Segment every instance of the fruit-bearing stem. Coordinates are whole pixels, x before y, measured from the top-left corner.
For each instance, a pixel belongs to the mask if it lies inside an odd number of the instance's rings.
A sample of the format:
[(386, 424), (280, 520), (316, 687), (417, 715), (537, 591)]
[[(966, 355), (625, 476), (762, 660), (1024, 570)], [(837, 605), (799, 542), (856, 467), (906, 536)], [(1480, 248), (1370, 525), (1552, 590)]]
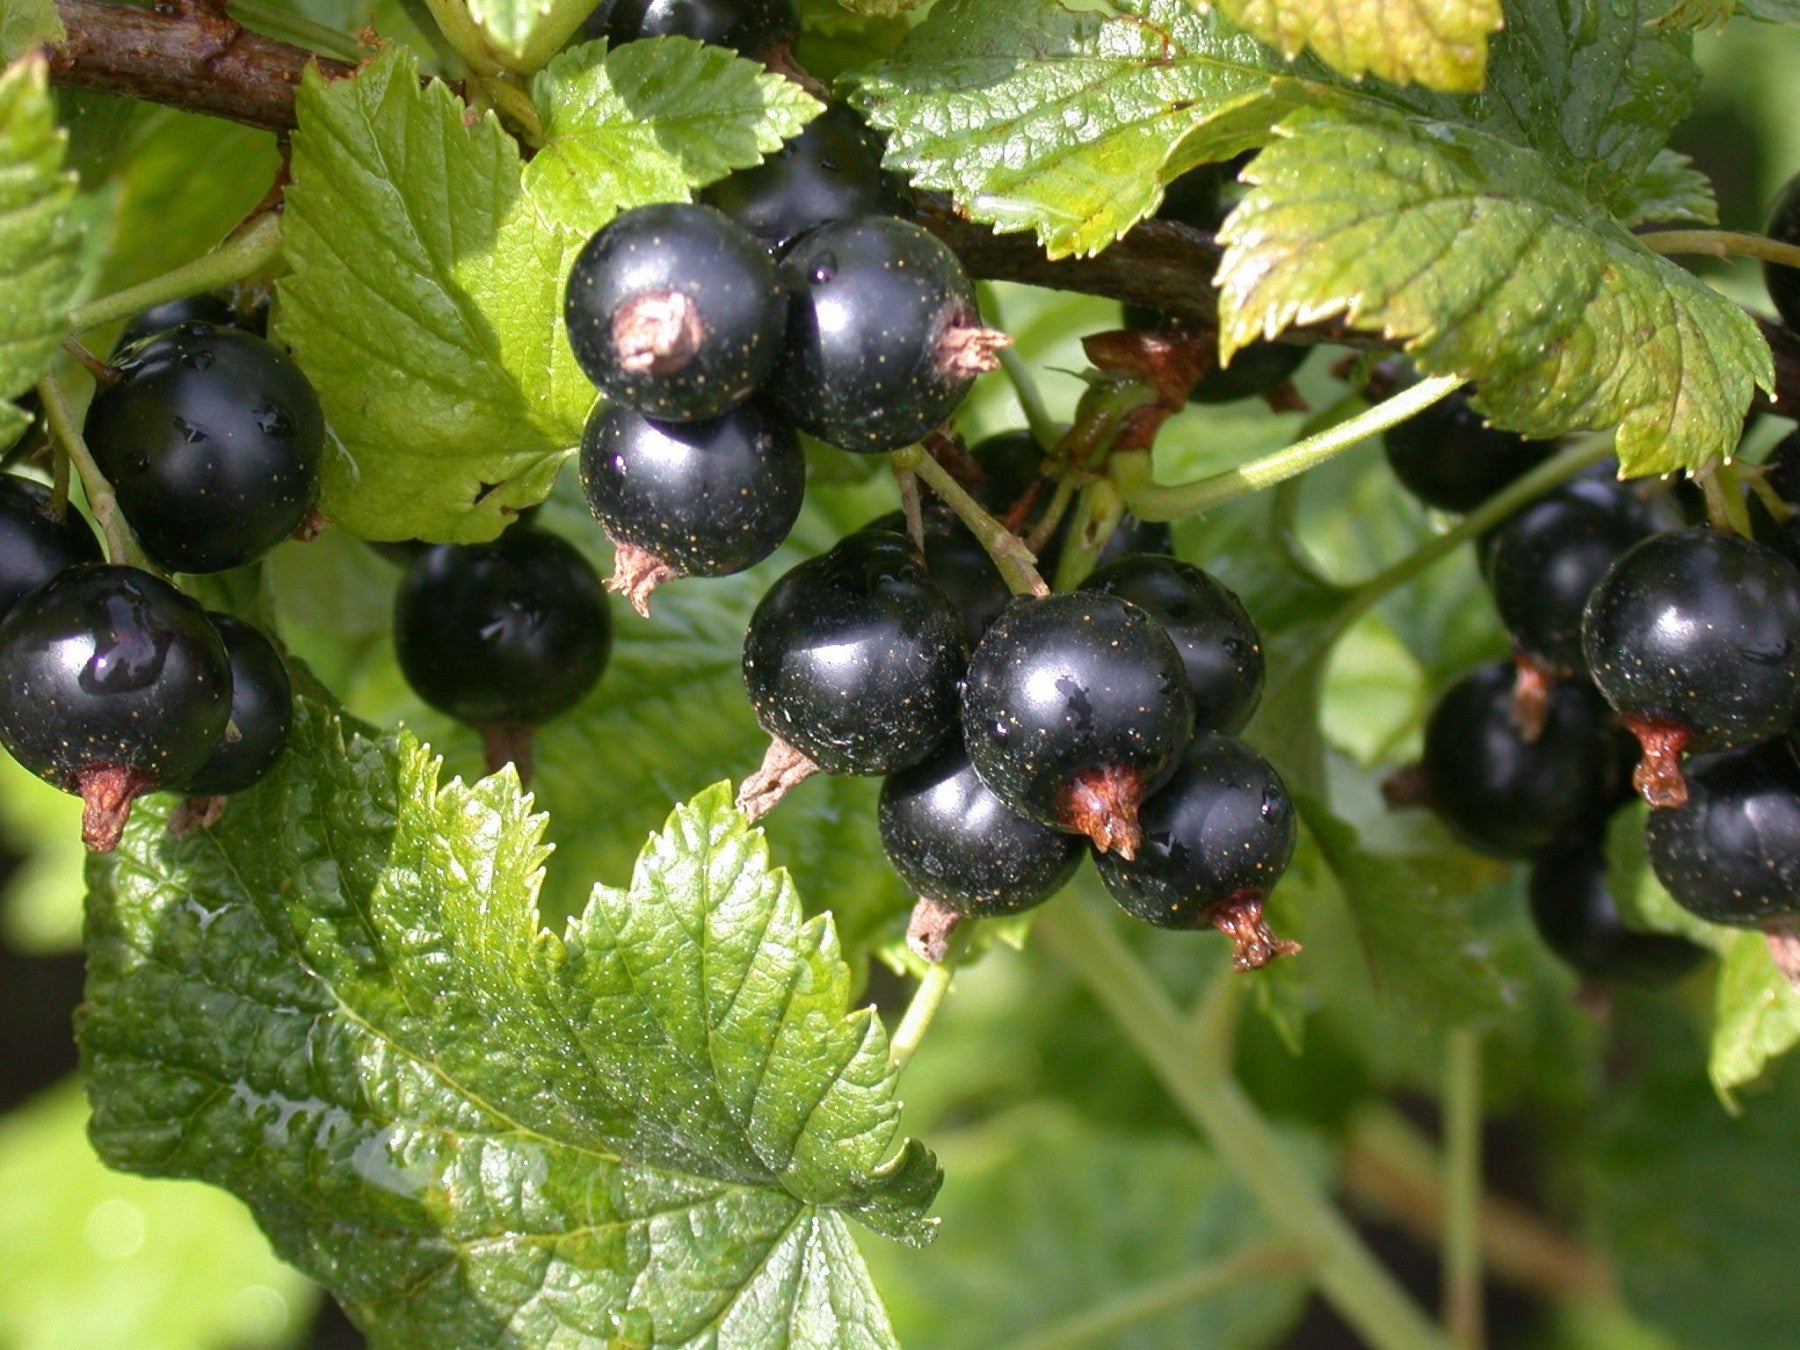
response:
[(130, 317), (140, 311), (164, 303), (224, 287), (253, 276), (275, 271), (282, 262), (279, 214), (269, 211), (233, 238), (211, 252), (180, 267), (139, 284), (89, 302), (69, 315), (70, 330), (79, 332)]
[(1447, 1339), (1366, 1246), (1351, 1225), (1285, 1147), (1233, 1078), (1193, 1056), (1181, 1017), (1151, 973), (1086, 902), (1071, 896), (1050, 910), (1037, 930), (1077, 975), (1129, 1041), (1149, 1063), (1176, 1104), (1209, 1139), (1279, 1229), (1309, 1253), (1319, 1291), (1347, 1323), (1375, 1350), (1450, 1350)]
[(1379, 404), (1284, 449), (1230, 470), (1180, 485), (1162, 485), (1149, 481), (1141, 460), (1131, 457), (1117, 463), (1116, 468), (1125, 471), (1117, 485), (1127, 508), (1143, 520), (1172, 521), (1199, 514), (1237, 498), (1274, 485), (1317, 466), (1358, 443), (1404, 421), (1452, 393), (1465, 382), (1458, 376), (1442, 376), (1424, 379)]
[(54, 376), (47, 376), (36, 386), (59, 455), (67, 458), (79, 476), (91, 511), (103, 534), (108, 561), (117, 565), (142, 565), (110, 484), (97, 466), (76, 424), (60, 385)]
[(1049, 589), (1035, 569), (1035, 558), (1020, 539), (996, 520), (921, 446), (913, 445), (890, 453), (890, 461), (896, 472), (913, 471), (944, 501), (981, 543), (992, 558), (1013, 594), (1048, 595)]
[(1800, 246), (1782, 243), (1764, 236), (1750, 233), (1708, 229), (1651, 232), (1637, 236), (1637, 241), (1654, 252), (1664, 255), (1701, 254), (1722, 258), (1739, 255), (1800, 269)]

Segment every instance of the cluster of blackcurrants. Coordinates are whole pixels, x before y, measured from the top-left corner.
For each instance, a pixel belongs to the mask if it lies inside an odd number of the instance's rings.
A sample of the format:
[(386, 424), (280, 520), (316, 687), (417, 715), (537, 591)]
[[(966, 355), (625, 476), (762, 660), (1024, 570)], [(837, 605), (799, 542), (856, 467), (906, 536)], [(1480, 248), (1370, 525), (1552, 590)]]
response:
[[(1679, 905), (1713, 922), (1765, 927), (1800, 916), (1800, 770), (1790, 738), (1800, 705), (1800, 534), (1767, 516), (1764, 540), (1689, 522), (1673, 490), (1658, 482), (1620, 482), (1611, 463), (1581, 473), (1510, 517), (1481, 541), (1482, 570), (1516, 657), (1472, 672), (1441, 695), (1425, 728), (1422, 785), (1425, 800), (1466, 844), (1493, 857), (1530, 859), (1532, 917), (1548, 945), (1589, 978), (1651, 982), (1680, 976), (1702, 956), (1685, 941), (1626, 926), (1608, 886), (1604, 840), (1610, 816), (1636, 789), (1652, 806), (1647, 836), (1653, 869)], [(1401, 481), (1428, 504), (1468, 511), (1553, 450), (1485, 427), (1463, 400), (1453, 398), (1388, 434), (1388, 457)], [(1799, 432), (1783, 441), (1763, 469), (1764, 481), (1785, 495), (1800, 484)]]
[[(265, 634), (235, 617), (211, 613), (155, 573), (104, 558), (91, 530), (70, 505), (33, 480), (8, 474), (0, 482), (0, 742), (26, 769), (85, 800), (83, 839), (98, 851), (115, 846), (135, 796), (154, 789), (180, 790), (203, 816), (223, 797), (261, 780), (286, 747), (291, 719), (291, 684), (282, 658)], [(204, 296), (147, 311), (127, 326), (88, 411), (83, 435), (146, 559), (167, 573), (201, 574), (243, 566), (305, 526), (316, 496), (325, 427), (314, 391), (288, 355), (259, 335), (261, 315), (243, 315), (219, 297)]]

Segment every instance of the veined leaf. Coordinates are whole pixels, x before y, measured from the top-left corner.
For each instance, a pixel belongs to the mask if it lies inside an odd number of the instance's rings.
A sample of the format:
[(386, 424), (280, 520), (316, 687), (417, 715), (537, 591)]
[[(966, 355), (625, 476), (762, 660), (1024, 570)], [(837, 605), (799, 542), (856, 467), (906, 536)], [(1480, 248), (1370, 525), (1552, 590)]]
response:
[(1219, 6), (1230, 19), (1292, 58), (1308, 48), (1333, 69), (1356, 80), (1368, 73), (1396, 84), (1415, 83), (1442, 90), (1469, 94), (1483, 88), (1489, 39), (1503, 24), (1500, 0), (1426, 0), (1422, 3), (1383, 3), (1371, 6), (1336, 0), (1219, 0)]
[[(80, 280), (80, 232), (69, 214), (76, 190), (75, 177), (63, 168), (65, 137), (58, 127), (48, 89), (47, 66), (42, 56), (31, 56), (0, 72), (0, 400), (8, 400), (30, 387), (45, 373), (66, 331), (66, 315)], [(0, 401), (0, 444), (10, 445), (26, 425), (26, 416), (9, 401)]]
[(626, 205), (686, 198), (689, 190), (756, 163), (802, 129), (823, 107), (793, 82), (723, 48), (676, 36), (630, 42), (610, 51), (596, 42), (565, 51), (535, 78), (534, 98), (543, 115), (545, 143), (526, 170), (526, 185), (542, 210), (554, 219), (589, 234)]
[(220, 826), (173, 841), (155, 804), (139, 809), (121, 850), (93, 866), (89, 986), (80, 1029), (92, 1077), (93, 1137), (104, 1158), (125, 1170), (212, 1180), (246, 1199), (281, 1254), (334, 1290), (378, 1344), (546, 1344), (627, 1334), (657, 1348), (776, 1344), (822, 1349), (891, 1347), (893, 1337), (845, 1223), (846, 1213), (901, 1241), (924, 1242), (939, 1172), (924, 1148), (897, 1144), (893, 1067), (873, 1010), (847, 1012), (849, 978), (828, 919), (803, 920), (796, 894), (718, 785), (677, 810), (644, 850), (629, 889), (602, 887), (560, 938), (537, 926), (542, 824), (510, 774), (440, 784), (438, 762), (408, 736), (379, 740), (302, 700), (293, 745), (271, 778), (234, 801)]
[(1731, 18), (1739, 16), (1774, 24), (1800, 25), (1800, 0), (1678, 0), (1664, 13), (1655, 20), (1655, 27), (1672, 29), (1722, 28)]
[(1341, 315), (1350, 325), (1402, 340), (1422, 370), (1478, 381), (1484, 410), (1506, 429), (1545, 439), (1575, 429), (1617, 427), (1618, 455), (1626, 472), (1637, 475), (1695, 468), (1735, 447), (1753, 391), (1774, 384), (1771, 354), (1749, 316), (1691, 275), (1645, 249), (1583, 198), (1557, 181), (1538, 158), (1479, 132), (1360, 107), (1303, 109), (1282, 123), (1281, 136), (1245, 172), (1254, 185), (1220, 231), (1228, 247), (1220, 269), (1222, 350), (1229, 352), (1290, 325)]
[(1671, 150), (1661, 151), (1640, 176), (1627, 198), (1620, 203), (1618, 223), (1628, 229), (1647, 223), (1718, 225), (1717, 202), (1709, 179), (1693, 167), (1690, 157)]

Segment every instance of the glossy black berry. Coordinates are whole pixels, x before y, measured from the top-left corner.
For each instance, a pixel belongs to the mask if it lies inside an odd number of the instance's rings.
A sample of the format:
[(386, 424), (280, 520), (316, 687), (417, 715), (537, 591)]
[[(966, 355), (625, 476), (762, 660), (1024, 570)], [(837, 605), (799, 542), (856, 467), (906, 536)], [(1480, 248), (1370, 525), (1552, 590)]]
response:
[(265, 336), (267, 313), (266, 306), (248, 315), (240, 312), (224, 294), (209, 292), (169, 301), (141, 311), (126, 322), (113, 346), (115, 357), (131, 345), (185, 323), (196, 322), (215, 327), (233, 328), (260, 336)]
[(1493, 427), (1471, 406), (1467, 394), (1458, 390), (1385, 433), (1386, 454), (1391, 469), (1406, 490), (1425, 504), (1447, 511), (1462, 513), (1471, 511), (1547, 458), (1556, 448), (1555, 441), (1534, 441)]
[(1423, 767), (1430, 807), (1463, 842), (1476, 851), (1502, 858), (1529, 858), (1562, 836), (1598, 822), (1613, 808), (1623, 774), (1619, 743), (1601, 699), (1583, 683), (1563, 682), (1548, 690), (1543, 731), (1533, 742), (1524, 739), (1513, 703), (1514, 667), (1504, 662), (1482, 666), (1449, 688), (1435, 706), (1424, 732)]
[(752, 614), (744, 645), (743, 673), (749, 700), (763, 728), (830, 774), (885, 775), (921, 762), (955, 736), (959, 683), (968, 655), (961, 617), (947, 596), (927, 579), (909, 540), (897, 534), (865, 529), (844, 539), (828, 553), (794, 567), (774, 583)]
[[(1770, 298), (1788, 329), (1800, 333), (1800, 269), (1766, 262), (1762, 265), (1764, 278)], [(1800, 175), (1796, 175), (1783, 188), (1776, 199), (1767, 232), (1771, 240), (1790, 245), (1800, 245)]]
[(1298, 820), (1289, 795), (1276, 770), (1252, 748), (1230, 736), (1201, 731), (1187, 747), (1169, 780), (1144, 803), (1140, 813), (1143, 840), (1135, 856), (1127, 859), (1095, 850), (1096, 869), (1115, 900), (1135, 917), (1160, 927), (1188, 930), (1215, 927), (1234, 939), (1239, 969), (1254, 968), (1297, 948), (1272, 937), (1262, 920), (1262, 903), (1287, 867), (1295, 847)]
[(991, 917), (1020, 912), (1047, 901), (1071, 879), (1082, 857), (1083, 840), (1012, 812), (981, 780), (958, 744), (926, 762), (888, 777), (883, 784), (878, 813), (879, 832), (888, 861), (913, 890), (955, 913), (971, 917)]
[(1090, 837), (1100, 848), (1129, 854), (1138, 844), (1137, 808), (1174, 763), (1193, 731), (1193, 701), (1180, 655), (1169, 636), (1147, 612), (1115, 596), (1090, 590), (1015, 600), (989, 628), (970, 661), (963, 702), (964, 739), (970, 757), (985, 782), (1014, 810), (1049, 825)]
[(434, 545), (412, 561), (399, 585), (394, 608), (394, 644), (403, 676), (426, 703), (477, 728), (538, 727), (573, 706), (592, 689), (607, 664), (611, 643), (610, 617), (602, 583), (592, 567), (574, 547), (557, 536), (527, 527), (514, 527), (487, 545)]
[(253, 626), (224, 613), (207, 614), (225, 646), (231, 673), (230, 727), (214, 747), (206, 763), (180, 786), (191, 796), (223, 796), (241, 791), (261, 780), (275, 764), (287, 746), (292, 720), (293, 689), (283, 660), (269, 639)]
[(1534, 860), (1529, 877), (1529, 908), (1536, 929), (1546, 946), (1581, 976), (1588, 979), (1650, 985), (1678, 980), (1703, 963), (1707, 952), (1689, 941), (1672, 935), (1633, 929), (1625, 924), (1607, 882), (1607, 862), (1601, 842), (1591, 835), (1580, 835), (1554, 844)]
[(1639, 480), (1620, 482), (1608, 466), (1559, 487), (1510, 517), (1494, 534), (1488, 554), (1487, 573), (1500, 618), (1518, 650), (1545, 674), (1566, 677), (1585, 670), (1581, 631), (1582, 615), (1590, 594), (1610, 565), (1630, 547), (1656, 533), (1679, 528), (1684, 521), (1678, 506), (1660, 484)]
[(761, 55), (780, 43), (792, 42), (800, 27), (792, 0), (604, 0), (584, 23), (583, 32), (590, 38), (605, 38), (615, 45), (644, 38), (679, 36), (727, 47), (749, 56)]
[(805, 487), (805, 461), (792, 426), (784, 416), (760, 400), (750, 401), (713, 420), (663, 424), (622, 408), (608, 406), (591, 416), (583, 437), (579, 471), (589, 506), (616, 543), (630, 545), (663, 561), (681, 575), (717, 576), (738, 572), (766, 558), (785, 539), (800, 511)]
[(1719, 924), (1759, 927), (1800, 917), (1800, 769), (1792, 746), (1783, 739), (1747, 748), (1696, 757), (1687, 770), (1688, 796), (1682, 806), (1651, 812), (1647, 832), (1650, 861), (1657, 876), (1675, 901), (1702, 919)]
[(22, 598), (77, 563), (102, 561), (101, 550), (89, 526), (71, 505), (60, 522), (50, 516), (51, 489), (32, 480), (9, 474), (0, 476), (0, 619), (4, 617)]
[(786, 354), (769, 387), (773, 396), (802, 429), (843, 450), (859, 453), (884, 453), (916, 442), (953, 413), (976, 375), (994, 366), (989, 331), (981, 328), (973, 288), (959, 260), (941, 241), (920, 226), (893, 217), (871, 216), (824, 225), (797, 240), (779, 265), (779, 276), (789, 298)]
[(702, 191), (700, 200), (724, 212), (771, 250), (778, 250), (805, 232), (824, 224), (860, 216), (902, 213), (908, 205), (904, 184), (881, 170), (882, 146), (879, 137), (848, 107), (834, 103), (759, 165), (738, 171)]
[[(923, 560), (927, 577), (950, 598), (963, 620), (966, 639), (971, 650), (1013, 597), (1006, 581), (979, 540), (948, 510), (928, 501), (923, 512), (924, 538)], [(904, 534), (907, 528), (901, 512), (894, 512), (871, 521), (865, 528)]]
[(81, 563), (21, 600), (0, 626), (0, 742), (26, 768), (55, 786), (85, 798), (83, 834), (90, 847), (103, 851), (115, 847), (133, 799), (147, 790), (183, 784), (204, 764), (227, 725), (231, 700), (230, 664), (222, 641), (200, 606), (161, 580), (135, 568)]
[(1738, 748), (1786, 733), (1800, 713), (1800, 570), (1775, 551), (1732, 533), (1700, 528), (1659, 534), (1637, 545), (1616, 561), (1592, 593), (1584, 619), (1584, 650), (1596, 685), (1646, 746), (1635, 782), (1652, 806), (1678, 805), (1682, 793), (1679, 754), (1685, 749)]
[(786, 304), (767, 251), (735, 222), (709, 206), (668, 202), (625, 211), (593, 236), (577, 258), (566, 283), (564, 311), (570, 345), (584, 372), (611, 402), (662, 420), (692, 421), (718, 417), (746, 399), (767, 379), (780, 353)]
[(1235, 594), (1202, 570), (1168, 556), (1134, 555), (1106, 565), (1092, 574), (1082, 587), (1115, 595), (1144, 609), (1164, 628), (1180, 653), (1194, 700), (1196, 728), (1234, 734), (1248, 723), (1262, 696), (1264, 661), (1259, 632)]
[(171, 571), (205, 573), (246, 565), (292, 534), (315, 504), (324, 439), (324, 420), (313, 387), (288, 355), (266, 340), (240, 331), (187, 323), (130, 348), (118, 361), (119, 381), (96, 392), (85, 422), (86, 440), (141, 545), (153, 560)]

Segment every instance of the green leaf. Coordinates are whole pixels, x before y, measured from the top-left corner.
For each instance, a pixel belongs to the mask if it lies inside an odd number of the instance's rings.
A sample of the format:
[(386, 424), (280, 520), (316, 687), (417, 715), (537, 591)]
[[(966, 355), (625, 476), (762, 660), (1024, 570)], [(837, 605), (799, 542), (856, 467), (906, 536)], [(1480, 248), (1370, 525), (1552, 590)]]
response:
[(1291, 58), (1309, 48), (1330, 67), (1354, 79), (1369, 73), (1395, 84), (1417, 83), (1436, 89), (1470, 94), (1483, 88), (1489, 38), (1503, 26), (1499, 0), (1428, 0), (1424, 3), (1388, 4), (1372, 9), (1342, 0), (1220, 0), (1220, 7), (1229, 18)]
[(1477, 131), (1362, 109), (1304, 109), (1282, 122), (1281, 135), (1245, 172), (1253, 186), (1220, 232), (1228, 247), (1220, 268), (1222, 349), (1229, 352), (1293, 324), (1341, 315), (1351, 326), (1402, 339), (1422, 370), (1479, 381), (1484, 410), (1501, 426), (1543, 439), (1575, 429), (1617, 427), (1619, 460), (1634, 476), (1697, 467), (1735, 447), (1754, 388), (1773, 388), (1772, 359), (1750, 316), (1674, 264), (1651, 253), (1549, 173), (1538, 158)]
[(309, 69), (300, 93), (283, 246), (293, 273), (281, 283), (280, 330), (318, 389), (333, 435), (323, 472), (323, 514), (362, 537), (473, 542), (496, 536), (515, 512), (540, 501), (578, 438), (594, 394), (568, 348), (561, 317), (563, 280), (583, 240), (577, 232), (546, 221), (523, 192), (518, 147), (491, 114), (464, 123), (464, 106), (440, 82), (421, 89), (415, 60), (406, 49), (390, 45), (354, 79), (328, 82)]
[(1653, 22), (1656, 28), (1682, 30), (1712, 27), (1721, 28), (1732, 18), (1738, 16), (1773, 24), (1800, 25), (1800, 0), (1679, 0)]
[(752, 166), (802, 129), (823, 107), (795, 83), (725, 49), (678, 36), (630, 42), (609, 52), (603, 43), (591, 43), (568, 50), (537, 75), (532, 90), (543, 119), (544, 145), (526, 169), (526, 184), (536, 202), (548, 216), (585, 234), (599, 228), (621, 208), (655, 201), (686, 200), (690, 188), (703, 186), (737, 169)]
[(1710, 179), (1693, 167), (1690, 157), (1666, 148), (1658, 154), (1634, 185), (1629, 200), (1620, 205), (1618, 223), (1627, 228), (1648, 223), (1718, 225), (1718, 210)]
[(311, 1319), (317, 1293), (295, 1270), (277, 1260), (241, 1204), (215, 1189), (192, 1183), (154, 1183), (106, 1170), (86, 1138), (87, 1104), (78, 1083), (71, 1079), (0, 1119), (0, 1341), (11, 1350), (189, 1350), (202, 1347), (274, 1350), (298, 1342)]
[(926, 1241), (938, 1169), (917, 1143), (896, 1147), (895, 1073), (874, 1011), (847, 1012), (849, 981), (829, 920), (803, 920), (797, 895), (718, 785), (677, 810), (644, 849), (628, 890), (601, 886), (560, 938), (537, 927), (542, 825), (510, 774), (440, 784), (438, 761), (408, 736), (379, 740), (302, 700), (289, 753), (267, 781), (235, 799), (218, 828), (171, 840), (160, 802), (139, 806), (122, 848), (92, 869), (89, 1000), (79, 1027), (93, 1077), (94, 1141), (108, 1162), (128, 1170), (213, 1180), (246, 1198), (280, 1253), (332, 1289), (379, 1344), (546, 1344), (631, 1327), (656, 1345), (892, 1346), (893, 1338), (844, 1221), (847, 1214), (902, 1241)]
[[(48, 88), (46, 61), (31, 55), (0, 72), (0, 400), (9, 400), (30, 387), (46, 372), (66, 330), (66, 316), (80, 280), (81, 234), (69, 216), (77, 185), (74, 176), (63, 169), (65, 136), (57, 127)], [(0, 443), (10, 444), (26, 426), (26, 416), (10, 402), (0, 402)]]
[(468, 15), (480, 30), (492, 51), (509, 70), (527, 72), (537, 69), (561, 49), (595, 7), (591, 0), (467, 0)]
[(81, 800), (45, 784), (7, 755), (0, 755), (0, 836), (7, 850), (20, 860), (0, 891), (0, 940), (20, 953), (32, 955), (80, 951), (84, 888), (82, 877), (86, 850), (80, 839)]
[(10, 62), (26, 50), (42, 45), (58, 45), (66, 41), (66, 32), (53, 0), (0, 0), (0, 57)]
[(886, 162), (921, 186), (948, 190), (972, 216), (1004, 232), (1034, 229), (1051, 257), (1095, 253), (1112, 242), (1160, 203), (1162, 183), (1197, 163), (1229, 156), (1261, 142), (1283, 105), (1271, 93), (1271, 77), (1287, 69), (1272, 52), (1216, 15), (1202, 15), (1186, 0), (1143, 0), (1102, 10), (1069, 8), (1057, 0), (944, 0), (895, 55), (857, 76), (857, 101), (890, 139)]

